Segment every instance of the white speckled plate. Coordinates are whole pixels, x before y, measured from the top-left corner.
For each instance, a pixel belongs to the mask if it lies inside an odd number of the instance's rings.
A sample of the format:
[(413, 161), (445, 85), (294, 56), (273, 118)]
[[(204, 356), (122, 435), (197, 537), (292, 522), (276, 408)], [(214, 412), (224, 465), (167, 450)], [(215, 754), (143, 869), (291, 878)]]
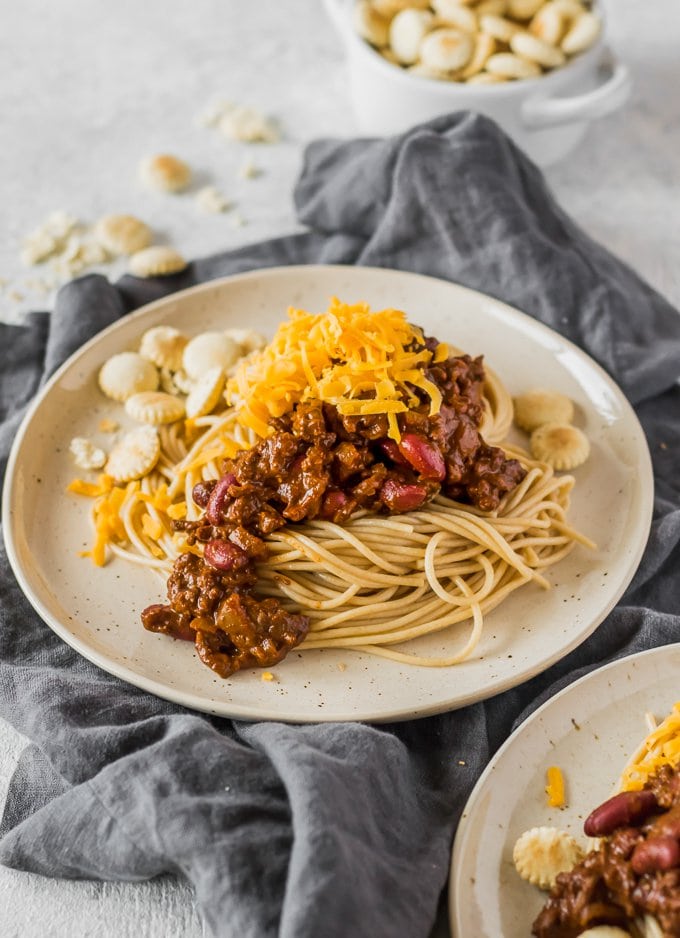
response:
[[(477, 783), (464, 810), (454, 844), (449, 897), (450, 924), (454, 938), (529, 938), (533, 922), (548, 895), (520, 878), (513, 867), (512, 852), (515, 841), (525, 831), (536, 826), (551, 826), (567, 830), (584, 845), (583, 822), (592, 809), (611, 796), (621, 770), (647, 733), (644, 716), (648, 710), (661, 720), (680, 698), (680, 643), (626, 657), (595, 671), (567, 687), (536, 711), (501, 747)], [(560, 766), (565, 777), (568, 806), (561, 810), (547, 807), (545, 791), (546, 769), (552, 765)]]
[[(382, 269), (310, 266), (263, 270), (212, 282), (151, 304), (97, 335), (60, 369), (38, 397), (17, 436), (10, 460), (4, 494), (5, 529), (9, 556), (21, 586), (40, 615), (66, 641), (97, 665), (147, 690), (190, 707), (228, 716), (294, 721), (403, 719), (448, 710), (496, 694), (543, 670), (582, 641), (601, 622), (623, 592), (637, 566), (650, 528), (653, 488), (650, 460), (644, 436), (632, 409), (611, 379), (578, 348), (527, 316), (489, 297), (437, 279)], [(210, 328), (248, 326), (271, 335), (290, 304), (323, 311), (333, 294), (347, 301), (367, 300), (375, 308), (398, 305), (429, 332), (474, 354), (483, 353), (514, 394), (533, 386), (548, 386), (567, 393), (577, 404), (577, 422), (591, 438), (592, 456), (578, 472), (571, 519), (600, 546), (595, 554), (579, 548), (549, 573), (553, 589), (547, 592), (530, 585), (518, 591), (488, 617), (482, 639), (472, 659), (450, 669), (417, 668), (351, 652), (293, 652), (276, 670), (277, 682), (263, 683), (258, 672), (241, 673), (228, 680), (219, 679), (199, 662), (191, 645), (146, 632), (139, 623), (139, 611), (164, 595), (163, 585), (149, 571), (117, 560), (98, 570), (76, 553), (90, 545), (89, 500), (64, 494), (74, 471), (67, 448), (74, 434), (106, 440), (96, 431), (100, 420), (123, 412), (100, 394), (95, 380), (99, 367), (113, 353), (136, 346), (144, 329), (167, 322), (191, 333)], [(463, 642), (464, 628), (419, 640), (418, 650), (429, 655), (449, 654)]]

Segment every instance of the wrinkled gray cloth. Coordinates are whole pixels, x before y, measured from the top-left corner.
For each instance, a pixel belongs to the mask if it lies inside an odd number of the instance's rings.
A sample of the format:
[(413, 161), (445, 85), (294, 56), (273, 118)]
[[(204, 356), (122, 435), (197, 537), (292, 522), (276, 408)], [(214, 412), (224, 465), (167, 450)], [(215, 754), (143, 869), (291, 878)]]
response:
[(0, 833), (0, 860), (7, 865), (52, 876), (137, 880), (172, 871), (192, 881), (200, 909), (214, 935), (295, 938), (428, 936), (446, 879), (452, 835), (466, 796), (492, 754), (528, 711), (579, 675), (611, 659), (680, 638), (680, 388), (680, 316), (636, 275), (581, 232), (555, 204), (539, 171), (487, 119), (461, 114), (436, 120), (390, 141), (319, 142), (310, 146), (294, 199), (308, 232), (194, 262), (183, 274), (148, 282), (127, 277), (115, 286), (98, 276), (84, 277), (61, 290), (52, 317), (34, 313), (23, 326), (0, 326), (0, 458), (4, 461), (25, 404), (50, 372), (92, 334), (148, 300), (207, 279), (263, 266), (326, 262), (396, 267), (439, 276), (489, 293), (518, 306), (581, 345), (608, 370), (634, 403), (649, 439), (657, 481), (655, 520), (642, 565), (619, 606), (583, 645), (545, 673), (498, 698), (437, 717), (392, 726), (243, 724), (192, 713), (126, 685), (79, 657), (38, 619), (0, 556), (0, 713), (31, 740), (12, 779)]

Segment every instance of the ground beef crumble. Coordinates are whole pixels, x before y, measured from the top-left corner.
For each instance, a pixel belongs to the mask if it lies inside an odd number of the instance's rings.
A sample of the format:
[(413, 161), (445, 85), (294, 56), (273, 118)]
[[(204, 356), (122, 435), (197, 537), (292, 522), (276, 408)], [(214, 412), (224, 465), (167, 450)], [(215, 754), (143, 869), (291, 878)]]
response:
[(680, 772), (666, 764), (644, 785), (643, 808), (608, 831), (597, 848), (588, 853), (583, 861), (568, 872), (559, 874), (548, 900), (533, 925), (532, 934), (538, 938), (576, 938), (589, 928), (599, 925), (614, 925), (626, 929), (638, 916), (649, 915), (656, 919), (665, 938), (680, 938)]

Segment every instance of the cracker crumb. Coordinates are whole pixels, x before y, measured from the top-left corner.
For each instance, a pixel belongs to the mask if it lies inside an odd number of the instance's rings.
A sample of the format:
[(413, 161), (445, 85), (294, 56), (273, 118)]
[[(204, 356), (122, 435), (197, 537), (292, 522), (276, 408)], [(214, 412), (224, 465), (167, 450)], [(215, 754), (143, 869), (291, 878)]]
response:
[(231, 110), (234, 106), (233, 102), (224, 99), (220, 99), (212, 102), (199, 116), (197, 120), (199, 125), (208, 128), (212, 128), (216, 127), (222, 117)]
[(347, 665), (343, 662), (339, 662), (337, 665), (338, 670), (342, 672), (343, 672), (347, 669)]
[(280, 136), (278, 129), (271, 119), (252, 108), (237, 106), (223, 116), (217, 125), (217, 129), (225, 136), (231, 139), (244, 142), (271, 143), (279, 142)]
[(264, 671), (261, 676), (261, 680), (267, 682), (275, 682), (277, 679), (273, 673), (268, 671)]
[(202, 126), (214, 128), (230, 139), (244, 142), (259, 143), (277, 143), (280, 139), (280, 132), (274, 121), (254, 108), (238, 105), (225, 99), (214, 102), (199, 118), (199, 122)]
[(70, 278), (91, 267), (108, 263), (111, 257), (103, 245), (95, 241), (91, 241), (78, 234), (73, 234), (68, 239), (65, 245), (52, 262), (52, 268), (59, 274), (65, 277)]
[(107, 418), (103, 418), (99, 423), (98, 428), (99, 431), (105, 433), (115, 433), (119, 428), (119, 423), (115, 421), (111, 420)]
[(11, 290), (8, 294), (9, 299), (14, 302), (22, 302), (24, 298), (23, 294), (17, 290)]
[(209, 185), (199, 190), (196, 195), (196, 203), (202, 210), (211, 213), (221, 213), (227, 211), (232, 207), (230, 202), (224, 196), (215, 186)]
[(59, 209), (49, 214), (40, 225), (25, 237), (22, 243), (21, 260), (27, 266), (34, 266), (41, 263), (58, 254), (62, 251), (67, 240), (77, 228), (79, 224), (78, 219)]
[(248, 160), (242, 164), (238, 172), (239, 177), (243, 179), (253, 179), (259, 177), (262, 173), (261, 168), (256, 165), (253, 160)]
[(57, 274), (57, 278), (34, 279), (25, 283), (27, 289), (44, 294), (57, 287), (59, 282), (69, 279), (92, 267), (109, 263), (111, 259), (110, 253), (96, 236), (95, 231), (73, 216), (64, 211), (54, 211), (33, 231), (22, 241), (21, 260), (27, 266), (35, 266), (50, 261), (50, 267)]
[(92, 470), (102, 468), (106, 462), (107, 456), (105, 452), (88, 439), (83, 437), (74, 437), (70, 443), (69, 450), (76, 466), (85, 470)]
[(43, 278), (34, 278), (24, 281), (24, 287), (29, 291), (43, 295), (48, 293), (52, 289), (54, 284)]

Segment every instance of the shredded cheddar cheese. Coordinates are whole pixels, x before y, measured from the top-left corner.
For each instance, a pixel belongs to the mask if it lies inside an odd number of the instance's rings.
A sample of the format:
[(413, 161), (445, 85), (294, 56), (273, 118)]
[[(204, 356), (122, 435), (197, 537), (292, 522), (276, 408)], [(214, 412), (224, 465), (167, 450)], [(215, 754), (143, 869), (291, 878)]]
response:
[(71, 481), (67, 487), (67, 491), (76, 494), (92, 498), (96, 498), (109, 492), (113, 486), (113, 481), (109, 476), (101, 475), (96, 483), (88, 482), (77, 478)]
[(318, 400), (334, 405), (341, 415), (387, 415), (390, 436), (398, 442), (400, 438), (396, 415), (422, 402), (415, 390), (421, 391), (430, 401), (430, 414), (438, 414), (442, 401), (440, 390), (425, 375), (424, 368), (431, 363), (445, 360), (450, 351), (442, 342), (433, 352), (423, 347), (423, 336), (420, 330), (408, 323), (404, 313), (393, 308), (372, 313), (367, 303), (347, 305), (334, 298), (326, 314), (312, 314), (299, 309), (289, 308), (289, 319), (281, 325), (270, 344), (242, 361), (227, 385), (226, 400), (237, 409), (239, 422), (262, 437), (269, 435), (269, 420), (291, 411), (299, 401)]
[(173, 520), (177, 520), (185, 518), (187, 513), (187, 503), (183, 501), (178, 503), (168, 506), (167, 511), (168, 516)]
[(561, 769), (556, 766), (552, 766), (547, 769), (546, 774), (547, 782), (545, 790), (548, 798), (548, 805), (551, 807), (561, 808), (565, 806), (565, 793), (564, 778)]
[(157, 520), (147, 513), (145, 513), (142, 518), (142, 529), (145, 534), (154, 541), (158, 541), (164, 533), (164, 528), (160, 521)]
[(621, 790), (634, 791), (642, 789), (649, 778), (664, 765), (676, 766), (680, 761), (680, 701), (673, 705), (671, 713), (645, 739), (623, 772), (620, 784)]
[[(225, 399), (235, 409), (236, 436), (227, 429), (213, 436), (208, 446), (196, 451), (191, 449), (191, 441), (201, 433), (204, 425), (195, 418), (183, 419), (181, 435), (191, 454), (180, 467), (181, 481), (215, 463), (235, 457), (253, 435), (241, 432), (248, 429), (262, 440), (271, 433), (270, 421), (291, 412), (298, 402), (313, 400), (334, 405), (342, 416), (385, 416), (390, 438), (400, 442), (398, 415), (428, 402), (430, 415), (438, 413), (442, 402), (441, 391), (426, 375), (427, 366), (448, 359), (450, 347), (441, 342), (432, 350), (424, 346), (422, 330), (410, 324), (402, 311), (390, 308), (373, 312), (366, 303), (349, 305), (333, 299), (327, 312), (317, 315), (292, 307), (270, 344), (242, 359), (227, 384)], [(187, 518), (187, 502), (178, 500), (178, 478), (169, 490), (167, 483), (155, 483), (151, 490), (137, 482), (117, 485), (110, 476), (100, 475), (96, 483), (74, 478), (67, 491), (93, 499), (94, 542), (91, 550), (82, 553), (100, 567), (106, 562), (108, 545), (130, 542), (126, 525), (139, 526), (139, 533), (154, 556), (163, 558), (162, 542), (176, 520)], [(184, 550), (201, 554), (198, 548), (171, 534), (173, 542)], [(112, 420), (100, 421), (100, 431), (113, 432), (119, 425)]]
[(113, 487), (108, 494), (101, 496), (94, 505), (95, 541), (90, 555), (96, 566), (103, 566), (106, 560), (106, 545), (113, 540), (122, 541), (126, 539), (125, 528), (119, 513), (123, 502), (127, 494), (139, 487), (139, 483), (130, 482), (125, 488), (119, 487)]

